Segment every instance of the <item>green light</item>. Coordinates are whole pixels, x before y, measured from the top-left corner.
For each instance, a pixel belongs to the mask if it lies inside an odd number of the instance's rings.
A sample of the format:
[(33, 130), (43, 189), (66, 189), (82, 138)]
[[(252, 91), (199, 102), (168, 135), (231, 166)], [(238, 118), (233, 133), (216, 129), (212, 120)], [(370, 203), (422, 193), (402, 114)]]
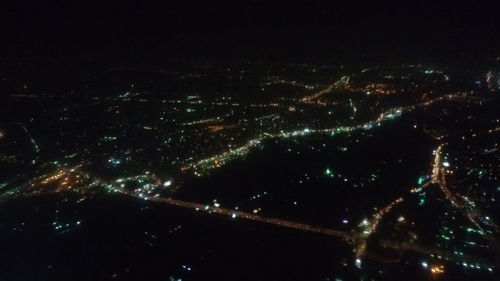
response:
[(332, 171), (331, 172), (330, 168), (326, 168), (324, 172), (324, 175), (331, 177), (334, 177), (334, 175)]
[(423, 177), (419, 177), (417, 182), (420, 186), (424, 181), (424, 178)]
[(128, 92), (125, 92), (124, 94), (117, 96), (120, 98), (124, 98), (129, 96), (130, 94), (130, 92), (126, 91)]
[(420, 198), (419, 205), (423, 205), (425, 203), (425, 199), (424, 198)]
[(481, 235), (485, 235), (485, 233), (483, 231), (474, 229), (472, 228), (467, 228), (466, 231), (469, 232), (477, 233)]

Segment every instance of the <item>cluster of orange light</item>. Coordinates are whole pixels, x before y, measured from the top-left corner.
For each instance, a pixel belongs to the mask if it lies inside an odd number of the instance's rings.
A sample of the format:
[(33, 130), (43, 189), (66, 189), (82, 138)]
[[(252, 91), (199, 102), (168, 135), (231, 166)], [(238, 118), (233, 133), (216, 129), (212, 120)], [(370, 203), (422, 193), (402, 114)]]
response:
[(444, 266), (442, 265), (438, 265), (440, 266), (435, 266), (431, 267), (430, 271), (434, 274), (440, 274), (444, 273)]
[(207, 126), (207, 129), (211, 132), (216, 132), (221, 130), (236, 127), (233, 125), (211, 125)]
[(65, 172), (61, 170), (61, 171), (58, 172), (52, 176), (46, 178), (42, 181), (41, 182), (42, 184), (46, 184), (52, 181), (59, 179), (65, 175)]
[(364, 90), (368, 92), (373, 92), (383, 94), (392, 94), (396, 92), (392, 87), (387, 84), (368, 84), (365, 88)]
[(81, 175), (76, 175), (75, 178), (73, 178), (65, 177), (62, 182), (59, 183), (58, 191), (62, 191), (64, 189), (71, 189), (72, 187), (72, 185), (76, 184), (81, 183), (80, 176)]

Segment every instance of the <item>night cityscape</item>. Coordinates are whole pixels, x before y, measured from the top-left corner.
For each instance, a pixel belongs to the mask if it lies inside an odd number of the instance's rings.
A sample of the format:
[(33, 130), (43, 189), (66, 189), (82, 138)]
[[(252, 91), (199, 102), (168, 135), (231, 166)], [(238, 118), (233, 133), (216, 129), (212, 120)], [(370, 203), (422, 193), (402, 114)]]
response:
[(97, 4), (8, 4), (0, 9), (0, 23), (3, 39), (0, 48), (0, 276), (0, 281), (49, 280), (320, 280), (337, 281), (360, 280), (500, 280), (500, 28), (497, 3), (434, 4), (313, 2), (301, 4), (255, 1), (244, 3), (173, 2), (154, 5), (141, 3)]

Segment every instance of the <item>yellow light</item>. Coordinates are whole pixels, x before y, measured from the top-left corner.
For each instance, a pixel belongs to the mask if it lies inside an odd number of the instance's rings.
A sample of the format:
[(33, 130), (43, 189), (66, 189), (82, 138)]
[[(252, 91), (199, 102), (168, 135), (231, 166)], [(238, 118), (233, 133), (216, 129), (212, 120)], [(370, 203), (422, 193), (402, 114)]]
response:
[(434, 274), (440, 274), (444, 273), (444, 266), (442, 265), (438, 265), (440, 266), (435, 266), (431, 267), (430, 271)]

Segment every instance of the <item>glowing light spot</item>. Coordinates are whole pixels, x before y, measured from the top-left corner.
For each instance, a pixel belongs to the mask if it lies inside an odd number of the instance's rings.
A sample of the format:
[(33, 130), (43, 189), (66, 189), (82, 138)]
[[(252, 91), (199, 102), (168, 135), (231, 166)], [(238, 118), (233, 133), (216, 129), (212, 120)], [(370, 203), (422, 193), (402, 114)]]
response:
[(355, 262), (355, 266), (358, 268), (361, 268), (362, 262), (360, 258), (356, 258)]
[(417, 184), (421, 185), (424, 181), (424, 177), (419, 177), (417, 183)]
[(432, 269), (430, 269), (433, 274), (440, 274), (444, 273), (444, 266), (440, 265), (441, 266), (434, 266), (430, 268)]

